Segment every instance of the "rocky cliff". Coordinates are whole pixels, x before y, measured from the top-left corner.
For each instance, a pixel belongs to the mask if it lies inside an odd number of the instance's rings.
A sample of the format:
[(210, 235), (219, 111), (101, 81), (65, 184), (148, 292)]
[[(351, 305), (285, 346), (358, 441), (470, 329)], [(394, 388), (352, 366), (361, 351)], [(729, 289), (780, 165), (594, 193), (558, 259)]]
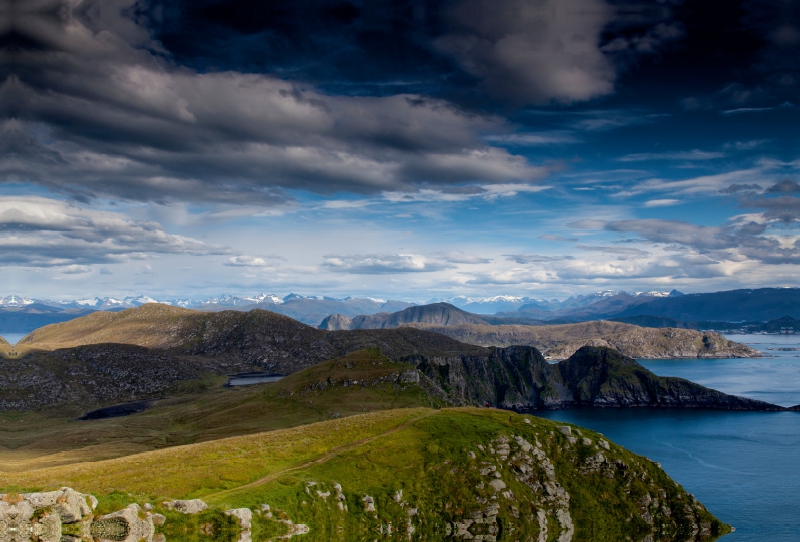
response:
[(728, 340), (718, 333), (669, 328), (656, 329), (615, 322), (598, 321), (585, 323), (547, 326), (530, 326), (508, 325), (492, 326), (478, 325), (439, 326), (412, 324), (416, 328), (438, 332), (460, 341), (485, 347), (492, 346), (504, 347), (514, 345), (533, 346), (542, 351), (547, 358), (554, 360), (566, 359), (583, 346), (603, 346), (613, 348), (626, 356), (643, 359), (694, 358), (747, 358), (760, 356), (760, 352), (745, 345)]
[(734, 410), (785, 410), (780, 407), (763, 402), (725, 394), (680, 378), (659, 377), (633, 360), (610, 348), (584, 346), (569, 358), (553, 366), (553, 376), (558, 385), (554, 386), (559, 392), (558, 398), (546, 398), (546, 406), (568, 406), (623, 407), (637, 406), (660, 407), (707, 408)]
[(569, 358), (554, 365), (549, 364), (535, 348), (518, 346), (492, 350), (485, 356), (464, 355), (441, 357), (408, 356), (402, 360), (414, 364), (422, 375), (420, 385), (430, 393), (447, 403), (456, 405), (485, 404), (518, 410), (543, 408), (556, 409), (574, 406), (616, 407), (642, 406), (657, 407), (704, 408), (735, 410), (785, 410), (781, 407), (758, 401), (729, 395), (677, 378), (658, 377), (633, 360), (608, 347), (583, 347)]

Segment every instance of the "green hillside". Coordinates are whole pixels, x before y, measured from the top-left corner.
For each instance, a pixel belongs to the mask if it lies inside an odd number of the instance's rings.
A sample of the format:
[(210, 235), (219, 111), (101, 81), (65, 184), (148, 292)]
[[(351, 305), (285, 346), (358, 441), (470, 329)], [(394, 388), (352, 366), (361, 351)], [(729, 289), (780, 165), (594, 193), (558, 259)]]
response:
[(687, 540), (696, 531), (696, 540), (713, 540), (728, 530), (655, 464), (610, 443), (597, 433), (509, 412), (475, 408), (435, 410), (418, 408), (393, 410), (327, 421), (295, 428), (159, 450), (113, 460), (0, 475), (0, 486), (33, 489), (68, 486), (100, 497), (100, 511), (118, 506), (121, 498), (159, 503), (166, 498), (200, 498), (216, 508), (270, 506), (273, 518), (257, 517), (253, 535), (259, 541), (290, 527), (275, 520), (282, 517), (311, 528), (303, 540), (371, 540), (398, 537), (419, 541), (492, 535), (497, 540), (641, 540), (650, 535), (654, 541)]
[(408, 381), (408, 371), (414, 369), (411, 365), (392, 362), (375, 350), (364, 350), (318, 364), (273, 383), (235, 388), (220, 387), (220, 382), (209, 382), (208, 387), (176, 397), (154, 401), (147, 411), (124, 417), (77, 421), (80, 410), (61, 410), (41, 412), (0, 412), (0, 471), (15, 471), (118, 457), (166, 447), (289, 427), (385, 409), (440, 405), (412, 381)]

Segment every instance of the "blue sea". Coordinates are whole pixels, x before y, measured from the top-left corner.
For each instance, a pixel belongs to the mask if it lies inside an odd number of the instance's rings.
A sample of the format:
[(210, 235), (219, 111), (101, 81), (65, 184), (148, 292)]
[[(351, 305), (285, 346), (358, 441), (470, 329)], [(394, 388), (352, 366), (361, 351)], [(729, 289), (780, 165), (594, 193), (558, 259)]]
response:
[[(574, 423), (597, 431), (633, 451), (660, 463), (669, 474), (702, 502), (721, 520), (734, 526), (737, 531), (723, 538), (724, 542), (800, 542), (800, 412), (743, 412), (655, 409), (577, 409), (537, 413), (546, 418)], [(641, 360), (642, 364), (659, 375), (682, 377), (724, 392), (787, 406), (800, 404), (800, 335), (730, 335), (729, 339), (745, 343), (763, 352), (766, 356), (759, 359), (719, 359)]]

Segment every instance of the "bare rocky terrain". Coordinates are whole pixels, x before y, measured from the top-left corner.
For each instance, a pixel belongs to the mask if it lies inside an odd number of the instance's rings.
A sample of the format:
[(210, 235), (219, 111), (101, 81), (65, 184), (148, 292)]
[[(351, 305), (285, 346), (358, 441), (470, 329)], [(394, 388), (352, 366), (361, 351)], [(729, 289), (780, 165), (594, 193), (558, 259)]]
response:
[(503, 347), (515, 345), (535, 346), (548, 358), (554, 360), (567, 359), (583, 346), (603, 346), (612, 348), (629, 357), (642, 359), (695, 358), (750, 358), (760, 356), (760, 352), (743, 344), (728, 340), (719, 333), (670, 328), (645, 328), (629, 324), (606, 321), (585, 322), (586, 323), (545, 326), (528, 326), (506, 325), (495, 326), (466, 324), (451, 326), (420, 324), (409, 324), (414, 327), (443, 334), (462, 342), (486, 347), (491, 346)]
[(566, 359), (583, 346), (609, 346), (628, 356), (643, 359), (676, 358), (723, 358), (756, 357), (760, 355), (758, 351), (726, 339), (718, 333), (669, 328), (655, 329), (619, 322), (602, 320), (572, 324), (550, 325), (498, 325), (497, 319), (469, 313), (445, 303), (437, 303), (428, 305), (408, 308), (399, 312), (360, 316), (353, 318), (340, 314), (331, 315), (322, 322), (320, 328), (328, 330), (381, 329), (412, 327), (440, 333), (461, 342), (486, 347), (490, 346), (503, 347), (515, 345), (535, 346), (551, 360)]

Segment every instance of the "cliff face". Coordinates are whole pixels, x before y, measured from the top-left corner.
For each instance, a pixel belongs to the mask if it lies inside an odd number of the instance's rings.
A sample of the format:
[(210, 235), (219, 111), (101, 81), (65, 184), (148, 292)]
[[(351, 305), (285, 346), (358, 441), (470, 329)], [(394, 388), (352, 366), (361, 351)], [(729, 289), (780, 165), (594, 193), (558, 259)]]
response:
[(402, 360), (413, 364), (421, 374), (420, 386), (430, 394), (449, 404), (460, 406), (489, 404), (493, 406), (518, 410), (537, 409), (542, 389), (547, 389), (551, 378), (549, 365), (536, 349), (528, 347), (511, 347), (506, 349), (493, 349), (486, 355), (462, 355), (443, 357), (408, 356)]
[(698, 408), (712, 408), (732, 410), (784, 410), (768, 403), (729, 395), (699, 385), (684, 379), (657, 376), (633, 360), (610, 348), (596, 347), (583, 347), (568, 359), (560, 362), (555, 366), (554, 376), (570, 392), (561, 398), (561, 406), (573, 405), (607, 407), (636, 406)]
[(784, 410), (781, 406), (729, 395), (698, 385), (683, 379), (659, 377), (633, 360), (608, 347), (583, 347), (568, 359), (554, 365), (548, 364), (536, 349), (529, 347), (510, 347), (505, 349), (494, 349), (489, 356), (458, 356), (435, 358), (413, 356), (403, 359), (417, 366), (424, 377), (421, 386), (444, 401), (456, 405), (489, 403), (494, 406), (519, 410), (542, 408), (556, 409), (574, 406), (619, 407), (641, 406), (654, 407), (705, 408), (734, 410)]

